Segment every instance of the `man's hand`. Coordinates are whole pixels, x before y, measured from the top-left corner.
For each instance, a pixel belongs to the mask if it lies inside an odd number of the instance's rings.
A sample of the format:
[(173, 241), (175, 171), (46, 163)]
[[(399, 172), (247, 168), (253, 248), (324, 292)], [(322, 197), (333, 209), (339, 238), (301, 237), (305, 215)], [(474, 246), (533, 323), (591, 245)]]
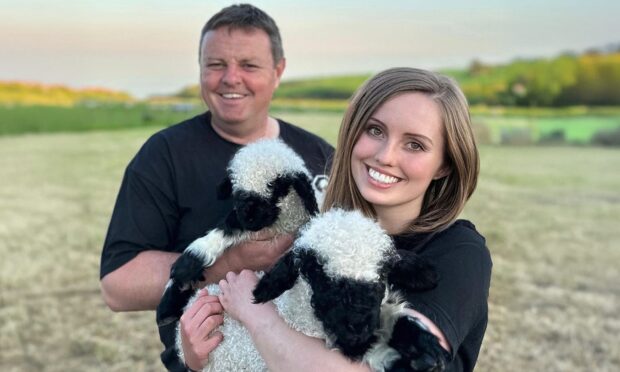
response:
[(233, 272), (238, 273), (245, 269), (256, 271), (263, 271), (269, 269), (290, 247), (293, 241), (293, 235), (274, 235), (259, 231), (254, 235), (252, 240), (245, 242), (239, 244), (226, 250), (216, 261), (213, 265), (205, 270), (206, 283), (216, 283), (223, 279), (228, 272)]
[(195, 301), (180, 318), (180, 330), (182, 346), (186, 365), (193, 370), (201, 370), (207, 362), (209, 354), (219, 345), (223, 338), (222, 332), (213, 331), (223, 323), (223, 309), (217, 296), (213, 296), (209, 295), (206, 289), (202, 289)]

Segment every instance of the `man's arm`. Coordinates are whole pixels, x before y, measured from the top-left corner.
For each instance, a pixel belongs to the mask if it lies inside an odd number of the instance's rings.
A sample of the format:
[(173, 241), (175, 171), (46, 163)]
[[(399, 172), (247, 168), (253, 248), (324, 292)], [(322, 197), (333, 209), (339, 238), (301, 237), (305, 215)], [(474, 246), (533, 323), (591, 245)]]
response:
[(160, 301), (163, 291), (168, 280), (171, 266), (180, 254), (168, 252), (150, 250), (142, 252), (119, 268), (109, 273), (101, 279), (100, 285), (103, 298), (107, 306), (114, 311), (130, 311), (155, 310)]
[[(170, 268), (180, 254), (168, 252), (150, 250), (142, 252), (122, 266), (106, 275), (101, 280), (101, 289), (103, 298), (108, 307), (114, 311), (130, 311), (155, 310), (159, 303), (170, 274)], [(244, 269), (248, 269), (257, 271), (269, 268), (291, 246), (293, 238), (289, 234), (275, 237), (258, 234), (254, 240), (242, 243), (229, 249), (210, 267), (204, 271), (206, 283), (215, 283), (224, 278), (229, 271), (238, 272)]]

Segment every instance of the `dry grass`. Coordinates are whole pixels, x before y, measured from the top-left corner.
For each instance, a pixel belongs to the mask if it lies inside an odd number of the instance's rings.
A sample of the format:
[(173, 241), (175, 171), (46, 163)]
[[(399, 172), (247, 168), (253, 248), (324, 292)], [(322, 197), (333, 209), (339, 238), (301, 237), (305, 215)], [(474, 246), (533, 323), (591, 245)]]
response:
[[(487, 237), (495, 261), (490, 303), (490, 323), (478, 367), (480, 371), (526, 370), (579, 371), (620, 371), (620, 350), (617, 346), (620, 329), (619, 249), (620, 193), (620, 151), (591, 148), (513, 148), (483, 147), (482, 152), (482, 175), (477, 193), (465, 213)], [(0, 302), (0, 371), (149, 371), (162, 369), (158, 359), (160, 347), (152, 312), (116, 314), (107, 309), (100, 298), (98, 288), (98, 269), (101, 246), (124, 166), (153, 128), (99, 133), (33, 135), (0, 138)]]

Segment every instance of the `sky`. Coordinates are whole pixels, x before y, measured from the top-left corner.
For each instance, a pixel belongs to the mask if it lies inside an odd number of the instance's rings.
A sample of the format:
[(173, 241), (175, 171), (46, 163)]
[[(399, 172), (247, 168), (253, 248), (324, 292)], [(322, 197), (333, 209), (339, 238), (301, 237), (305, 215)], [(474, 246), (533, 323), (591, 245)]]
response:
[[(474, 58), (487, 63), (505, 63), (517, 58), (552, 57), (566, 51), (579, 52), (620, 42), (620, 0), (470, 0), (466, 1), (444, 0), (433, 2), (426, 0), (314, 0), (310, 1), (280, 0), (251, 1), (247, 1), (264, 10), (275, 19), (281, 31), (287, 63), (284, 80), (308, 77), (358, 73), (374, 73), (393, 66), (407, 66), (431, 69), (467, 67)], [(125, 91), (140, 98), (155, 94), (173, 93), (185, 86), (198, 83), (198, 65), (197, 54), (200, 30), (208, 18), (222, 8), (240, 1), (210, 0), (0, 0), (0, 81), (15, 80), (68, 85), (75, 88), (102, 87)]]

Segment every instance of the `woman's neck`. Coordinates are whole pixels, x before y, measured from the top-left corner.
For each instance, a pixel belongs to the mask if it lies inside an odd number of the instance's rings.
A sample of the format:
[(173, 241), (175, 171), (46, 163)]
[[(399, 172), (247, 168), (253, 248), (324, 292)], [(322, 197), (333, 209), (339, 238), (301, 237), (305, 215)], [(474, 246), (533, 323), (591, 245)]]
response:
[(400, 210), (396, 208), (379, 208), (375, 207), (375, 211), (377, 215), (377, 219), (382, 228), (390, 235), (396, 235), (405, 232), (407, 228), (415, 218), (419, 215), (419, 211), (415, 213), (411, 213), (411, 210)]

